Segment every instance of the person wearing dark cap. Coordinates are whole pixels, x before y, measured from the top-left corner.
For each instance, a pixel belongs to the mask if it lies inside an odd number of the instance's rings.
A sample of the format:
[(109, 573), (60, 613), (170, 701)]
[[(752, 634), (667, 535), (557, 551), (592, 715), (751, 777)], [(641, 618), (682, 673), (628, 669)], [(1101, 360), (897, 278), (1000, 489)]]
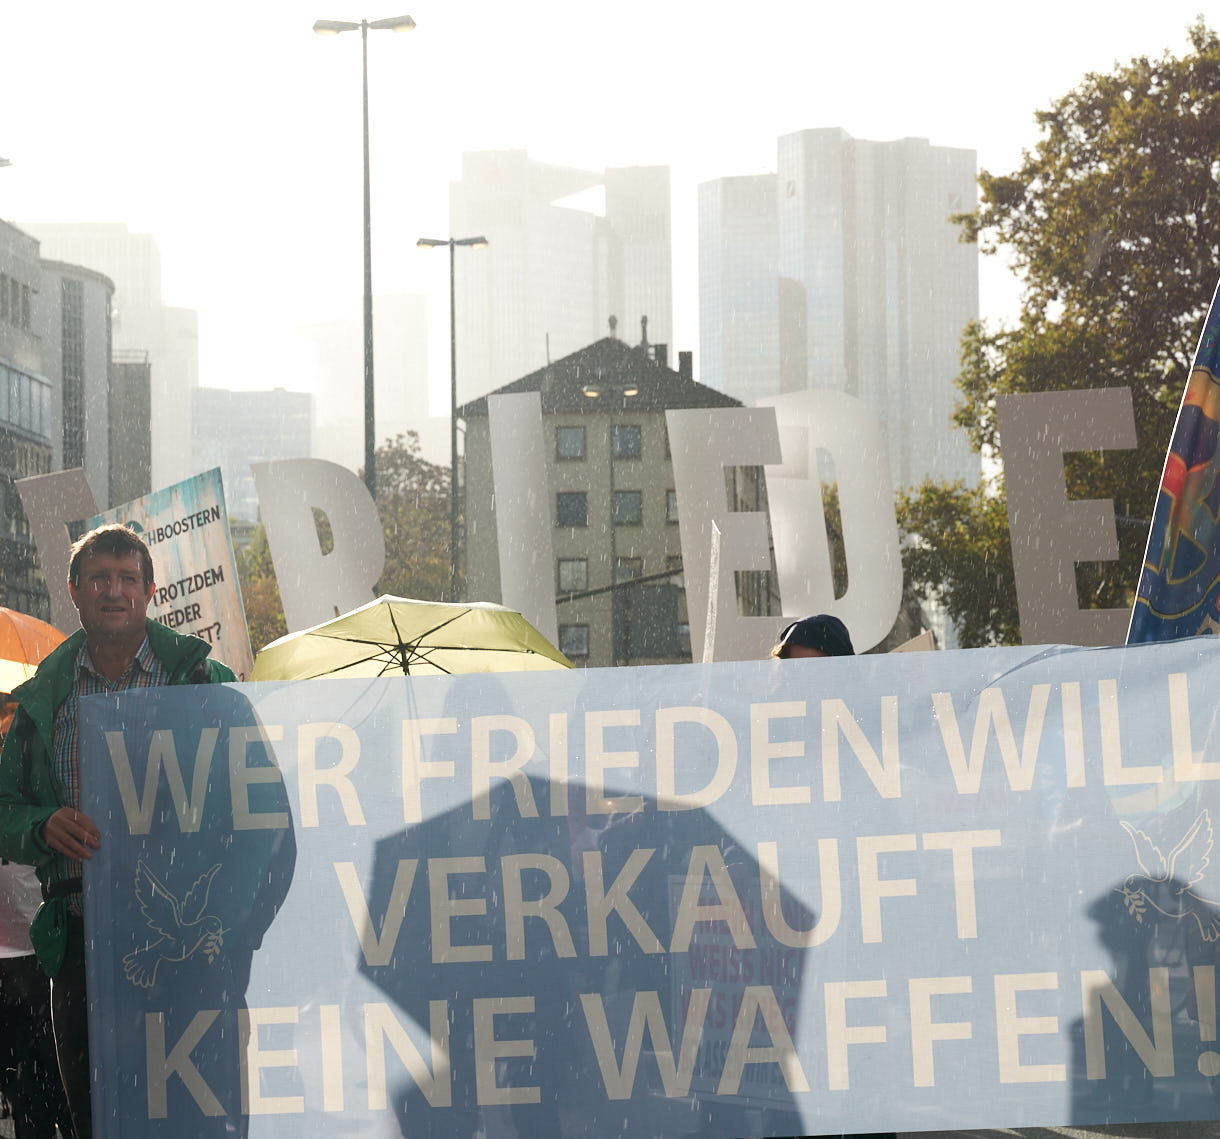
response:
[(778, 659), (845, 656), (855, 655), (848, 629), (839, 618), (828, 614), (816, 614), (789, 624), (781, 633), (778, 641), (769, 654)]
[[(856, 655), (847, 626), (838, 618), (829, 614), (818, 614), (803, 618), (788, 625), (781, 632), (778, 641), (770, 651), (770, 656), (777, 659), (815, 658)], [(860, 1133), (852, 1135), (844, 1135), (841, 1139), (897, 1139), (896, 1133)], [(796, 1139), (823, 1139), (815, 1135)]]

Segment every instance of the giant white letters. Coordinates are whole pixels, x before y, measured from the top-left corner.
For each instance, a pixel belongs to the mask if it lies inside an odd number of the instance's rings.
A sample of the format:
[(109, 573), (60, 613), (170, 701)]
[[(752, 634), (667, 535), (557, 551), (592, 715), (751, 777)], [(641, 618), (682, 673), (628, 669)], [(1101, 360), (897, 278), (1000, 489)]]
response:
[[(1118, 547), (1112, 500), (1067, 501), (1062, 455), (1066, 452), (1133, 448), (1137, 443), (1130, 391), (1126, 387), (1078, 391), (1016, 394), (997, 397), (997, 421), (1002, 442), (1007, 506), (1023, 643), (1066, 643), (1093, 646), (1123, 644), (1130, 616), (1130, 609), (1080, 610), (1073, 564), (1080, 561), (1117, 559)], [(1150, 507), (1156, 491), (1150, 487)]]
[(52, 623), (62, 632), (70, 634), (79, 627), (78, 616), (67, 589), (67, 572), (71, 543), (66, 523), (90, 519), (99, 512), (96, 500), (81, 467), (22, 479), (15, 483), (41, 563), (51, 603)]
[(488, 410), (502, 603), (519, 611), (553, 643), (558, 643), (554, 583), (552, 529), (549, 508), (550, 495), (544, 451), (540, 392), (488, 396)]
[[(337, 464), (319, 459), (292, 459), (251, 465), (289, 632), (306, 628), (371, 601), (385, 564), (385, 544), (376, 508), (363, 482), (353, 472)], [(331, 525), (334, 549), (324, 556), (319, 542), (312, 509), (323, 511)]]
[(668, 410), (667, 417), (672, 464), (681, 522), (681, 541), (692, 645), (704, 645), (710, 583), (711, 532), (713, 523), (721, 530), (714, 653), (716, 660), (742, 660), (765, 656), (783, 622), (778, 617), (744, 617), (737, 614), (734, 572), (740, 570), (769, 570), (770, 562), (766, 515), (760, 512), (730, 512), (724, 476), (725, 467), (780, 463), (780, 445), (773, 408)]
[[(783, 455), (783, 465), (767, 470), (767, 489), (780, 590), (784, 611), (794, 618), (821, 611), (836, 615), (848, 626), (858, 652), (880, 643), (890, 631), (901, 606), (903, 576), (893, 489), (885, 443), (879, 422), (863, 402), (842, 392), (808, 390), (759, 401), (776, 409)], [(817, 451), (830, 455), (838, 488), (842, 532), (847, 564), (847, 591), (838, 599), (834, 595), (831, 560), (823, 509)]]

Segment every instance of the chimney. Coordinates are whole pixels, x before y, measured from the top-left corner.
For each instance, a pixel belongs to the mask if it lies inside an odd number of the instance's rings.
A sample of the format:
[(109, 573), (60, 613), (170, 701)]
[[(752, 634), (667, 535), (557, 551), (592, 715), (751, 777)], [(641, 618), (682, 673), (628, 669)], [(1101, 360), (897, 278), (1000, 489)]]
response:
[(680, 351), (678, 354), (678, 371), (682, 379), (689, 381), (693, 381), (693, 351)]
[(668, 346), (664, 343), (658, 343), (653, 346), (653, 358), (658, 367), (664, 368), (668, 368)]

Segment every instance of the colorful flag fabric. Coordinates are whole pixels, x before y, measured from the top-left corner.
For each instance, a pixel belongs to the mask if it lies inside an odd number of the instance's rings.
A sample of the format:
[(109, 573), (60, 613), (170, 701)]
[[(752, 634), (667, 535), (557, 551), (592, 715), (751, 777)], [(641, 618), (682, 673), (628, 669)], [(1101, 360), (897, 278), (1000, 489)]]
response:
[(1130, 644), (1220, 632), (1220, 383), (1220, 289), (1218, 285), (1204, 325), (1166, 459), (1126, 643)]

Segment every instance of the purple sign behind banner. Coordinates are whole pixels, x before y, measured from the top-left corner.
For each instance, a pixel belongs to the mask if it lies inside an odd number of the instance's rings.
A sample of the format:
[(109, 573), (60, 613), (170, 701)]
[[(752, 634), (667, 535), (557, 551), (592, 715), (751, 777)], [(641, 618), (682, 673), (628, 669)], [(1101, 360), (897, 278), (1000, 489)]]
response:
[(1212, 722), (1220, 646), (1199, 640), (1126, 650), (1021, 649), (536, 674), (147, 690), (82, 702), (83, 809), (108, 823), (85, 878), (98, 1136), (473, 1136), (775, 1135), (1213, 1118), (1220, 1075), (1215, 976), (1220, 932), (1220, 873), (1211, 864), (1220, 750)]

